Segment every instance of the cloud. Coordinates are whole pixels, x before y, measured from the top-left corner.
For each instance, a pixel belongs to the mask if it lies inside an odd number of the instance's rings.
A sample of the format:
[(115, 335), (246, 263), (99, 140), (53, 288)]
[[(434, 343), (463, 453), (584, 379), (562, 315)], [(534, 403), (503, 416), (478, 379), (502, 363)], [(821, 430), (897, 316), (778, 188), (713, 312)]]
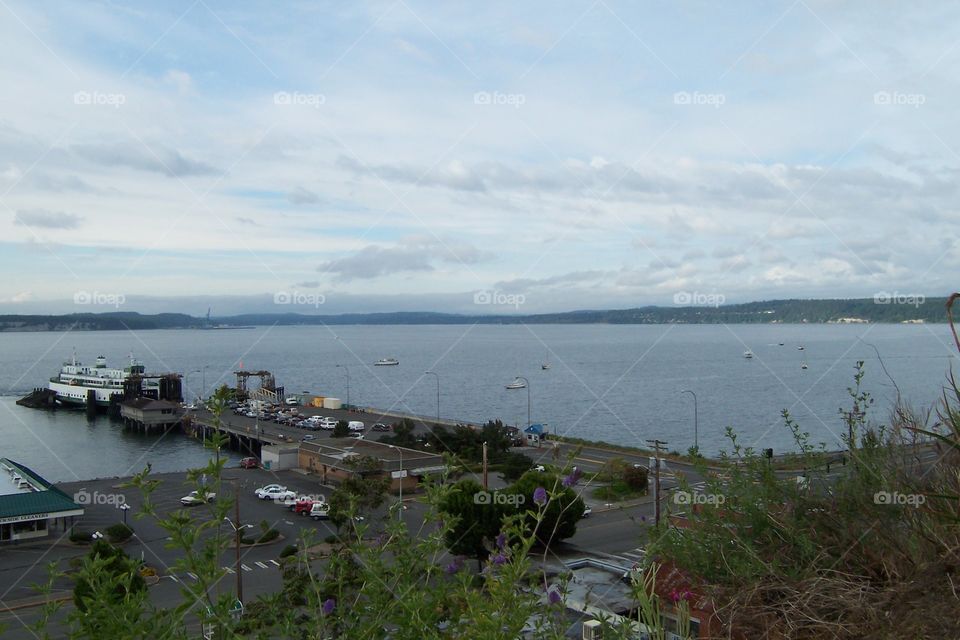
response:
[(204, 162), (190, 159), (177, 150), (161, 145), (146, 146), (138, 142), (127, 143), (78, 144), (71, 147), (72, 151), (82, 158), (104, 166), (113, 167), (126, 167), (139, 170), (159, 173), (171, 177), (182, 177), (214, 174), (218, 170)]
[(63, 212), (40, 209), (33, 210), (23, 210), (17, 211), (14, 217), (14, 224), (23, 226), (47, 228), (48, 229), (74, 229), (80, 226), (84, 218), (80, 216)]
[(286, 195), (289, 202), (296, 205), (319, 203), (320, 198), (317, 194), (302, 187), (298, 186)]
[(257, 222), (251, 218), (243, 216), (235, 216), (234, 219), (242, 224), (254, 226), (262, 226)]
[(333, 275), (338, 282), (362, 279), (372, 279), (396, 274), (414, 272), (429, 272), (435, 269), (434, 262), (465, 265), (475, 264), (489, 258), (490, 254), (466, 243), (423, 236), (407, 237), (399, 244), (392, 246), (369, 245), (348, 256), (323, 263), (317, 269), (320, 273)]

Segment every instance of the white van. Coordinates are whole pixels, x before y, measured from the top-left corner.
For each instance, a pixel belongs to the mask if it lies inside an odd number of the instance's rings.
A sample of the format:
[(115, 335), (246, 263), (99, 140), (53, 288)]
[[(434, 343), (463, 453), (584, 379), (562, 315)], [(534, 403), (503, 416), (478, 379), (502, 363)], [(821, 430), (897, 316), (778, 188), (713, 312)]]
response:
[(326, 519), (329, 517), (329, 504), (325, 502), (314, 502), (310, 510), (310, 517), (315, 520)]
[(365, 430), (365, 424), (360, 421), (350, 421), (348, 424), (348, 429), (351, 431), (357, 431), (361, 432)]

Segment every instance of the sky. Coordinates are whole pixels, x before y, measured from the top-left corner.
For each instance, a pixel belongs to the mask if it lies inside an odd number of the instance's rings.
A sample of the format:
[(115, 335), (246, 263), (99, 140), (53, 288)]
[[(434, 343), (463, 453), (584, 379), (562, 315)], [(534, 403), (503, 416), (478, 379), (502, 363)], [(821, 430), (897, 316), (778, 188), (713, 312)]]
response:
[(303, 2), (0, 2), (0, 304), (2, 313), (57, 313), (116, 310), (224, 315), (245, 312), (328, 313), (419, 310), (458, 313), (519, 313), (682, 304), (718, 304), (782, 298), (944, 295), (955, 288), (960, 252), (956, 239), (960, 134), (957, 122), (960, 7), (946, 3), (911, 6), (872, 2), (619, 3), (608, 0), (563, 3)]

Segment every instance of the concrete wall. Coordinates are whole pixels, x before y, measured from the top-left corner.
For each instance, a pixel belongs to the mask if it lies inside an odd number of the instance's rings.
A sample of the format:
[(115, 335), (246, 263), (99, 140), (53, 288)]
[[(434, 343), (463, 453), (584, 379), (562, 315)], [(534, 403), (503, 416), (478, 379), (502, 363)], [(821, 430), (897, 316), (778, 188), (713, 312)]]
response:
[(300, 467), (298, 449), (294, 447), (275, 445), (268, 445), (261, 448), (261, 462), (264, 468), (268, 468), (272, 470), (281, 470), (297, 468), (299, 465)]

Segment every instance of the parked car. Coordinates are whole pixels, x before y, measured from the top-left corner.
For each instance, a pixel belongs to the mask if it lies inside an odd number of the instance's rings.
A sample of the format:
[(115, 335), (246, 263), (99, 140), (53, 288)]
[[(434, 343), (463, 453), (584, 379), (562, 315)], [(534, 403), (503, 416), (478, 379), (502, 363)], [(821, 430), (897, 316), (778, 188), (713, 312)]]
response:
[(328, 430), (334, 430), (338, 422), (335, 418), (326, 417), (321, 420), (320, 425), (321, 429)]
[(239, 466), (244, 469), (254, 469), (259, 468), (260, 464), (259, 460), (255, 457), (246, 457), (240, 460)]
[(329, 504), (325, 502), (317, 502), (312, 504), (309, 513), (311, 518), (315, 520), (325, 519), (329, 518)]
[(582, 517), (585, 518), (589, 517), (592, 513), (592, 509), (589, 505), (585, 505), (585, 508), (584, 508)]
[(278, 484), (269, 484), (255, 490), (255, 494), (257, 498), (264, 499), (266, 498), (268, 493), (278, 491), (285, 491), (286, 487), (282, 485)]
[(282, 488), (275, 488), (264, 492), (260, 495), (257, 496), (264, 500), (271, 499), (278, 503), (282, 503), (287, 500), (295, 499), (297, 495), (295, 492)]
[(208, 492), (201, 494), (195, 490), (180, 499), (181, 504), (185, 506), (193, 506), (213, 502), (216, 498), (216, 494), (212, 492)]
[(355, 432), (353, 433), (348, 434), (347, 438), (360, 439), (364, 439), (364, 434)]
[(388, 432), (391, 430), (389, 426), (385, 424), (381, 423), (375, 423), (372, 427), (372, 431), (383, 432)]
[(304, 435), (301, 439), (301, 441), (307, 442), (308, 441), (312, 441), (316, 439), (316, 436), (311, 434), (306, 434), (308, 435)]
[(348, 428), (350, 431), (363, 432), (365, 429), (365, 424), (360, 421), (348, 421)]
[(325, 496), (300, 496), (290, 508), (296, 514), (307, 516), (311, 511), (313, 506), (317, 504), (326, 504)]
[(298, 399), (295, 397), (287, 397), (284, 402), (288, 406), (294, 406), (298, 405)]

